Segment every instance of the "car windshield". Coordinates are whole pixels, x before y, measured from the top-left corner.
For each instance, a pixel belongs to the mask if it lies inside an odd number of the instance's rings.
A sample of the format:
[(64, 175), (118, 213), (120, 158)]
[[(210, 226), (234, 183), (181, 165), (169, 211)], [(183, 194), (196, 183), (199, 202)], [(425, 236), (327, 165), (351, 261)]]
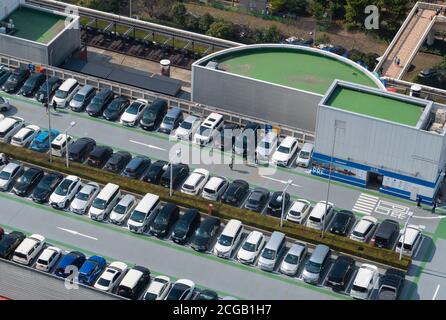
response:
[(355, 285), (353, 285), (352, 289), (355, 291), (363, 293), (366, 293), (367, 292), (367, 288)]
[(108, 107), (109, 110), (112, 111), (118, 111), (120, 108), (122, 104), (122, 101), (118, 100), (119, 101), (114, 100)]
[(254, 252), (256, 248), (256, 244), (248, 242), (245, 242), (242, 247), (245, 250), (249, 252)]
[(105, 209), (106, 205), (107, 202), (105, 200), (98, 198), (97, 198), (93, 201), (92, 205), (94, 208), (101, 209)]
[(273, 260), (274, 259), (276, 255), (276, 251), (266, 248), (263, 250), (262, 257), (269, 260)]
[(167, 116), (165, 117), (163, 122), (168, 125), (172, 125), (174, 123), (175, 119), (172, 117)]
[(5, 171), (2, 171), (0, 174), (0, 179), (4, 180), (8, 180), (10, 177), (10, 173)]
[(73, 98), (73, 100), (79, 102), (83, 102), (85, 97), (84, 95), (77, 93)]
[(38, 264), (43, 265), (47, 265), (48, 263), (48, 261), (42, 259), (38, 259), (37, 262)]
[(284, 260), (286, 263), (290, 264), (295, 265), (297, 264), (299, 259), (298, 256), (291, 254), (287, 254)]
[(223, 246), (229, 246), (231, 245), (233, 241), (233, 237), (232, 237), (225, 235), (221, 235), (218, 242)]
[(299, 157), (302, 159), (309, 159), (310, 155), (310, 153), (308, 152), (301, 151)]
[(76, 196), (76, 198), (83, 201), (87, 201), (89, 198), (89, 194), (87, 193), (79, 192)]
[(283, 153), (288, 154), (290, 150), (289, 149), (288, 147), (280, 146), (279, 145), (278, 152), (279, 152)]
[(176, 226), (175, 229), (176, 232), (186, 233), (188, 230), (188, 226), (189, 226), (187, 222), (183, 221), (179, 221)]
[(162, 212), (160, 215), (159, 213), (155, 219), (154, 223), (160, 225), (166, 225), (168, 224), (168, 220), (166, 214), (162, 214)]
[(313, 262), (310, 260), (308, 260), (305, 266), (306, 270), (311, 273), (319, 273), (321, 268), (321, 265), (317, 263)]
[(68, 94), (68, 91), (66, 91), (58, 89), (55, 94), (56, 97), (62, 99), (66, 98)]
[(19, 77), (17, 75), (13, 74), (9, 77), (9, 80), (8, 78), (9, 82), (13, 83), (17, 83), (19, 81)]
[(204, 228), (200, 228), (196, 230), (195, 235), (198, 238), (206, 238), (210, 236), (210, 233), (206, 230)]
[(138, 211), (135, 210), (132, 214), (131, 220), (132, 219), (134, 221), (141, 223), (143, 222), (146, 216), (145, 213)]
[(101, 97), (95, 96), (92, 100), (91, 104), (94, 105), (99, 105), (103, 103), (104, 101), (105, 100)]
[(103, 278), (101, 278), (98, 280), (98, 284), (105, 287), (108, 287), (110, 283), (110, 280), (107, 280)]
[(260, 148), (266, 149), (270, 149), (271, 147), (271, 143), (268, 141), (262, 140), (259, 145)]
[(65, 180), (56, 188), (55, 193), (58, 195), (63, 196), (67, 195), (68, 191), (68, 189), (72, 183), (74, 181), (69, 180)]
[(179, 300), (183, 294), (189, 287), (185, 285), (181, 284), (177, 284), (173, 286), (166, 299), (167, 300)]
[(28, 173), (23, 174), (18, 180), (18, 182), (24, 183), (28, 183), (31, 182), (31, 179), (33, 175), (27, 172)]
[(248, 201), (249, 204), (252, 205), (257, 205), (259, 204), (259, 200), (254, 198), (249, 198)]
[(119, 204), (114, 208), (114, 212), (118, 214), (125, 214), (127, 207), (123, 205)]
[(182, 128), (187, 130), (191, 129), (192, 125), (192, 123), (190, 122), (183, 121), (181, 125), (179, 126)]
[(143, 115), (143, 120), (147, 121), (151, 121), (155, 120), (156, 116), (156, 112), (152, 110), (148, 109), (147, 108)]
[(211, 131), (209, 127), (204, 126), (200, 126), (199, 130), (199, 134), (203, 136), (209, 136), (209, 135)]
[(144, 300), (156, 300), (157, 296), (157, 295), (153, 293), (147, 292), (144, 297)]
[(135, 115), (138, 113), (140, 105), (142, 104), (139, 103), (133, 103), (127, 108), (126, 113), (127, 113)]

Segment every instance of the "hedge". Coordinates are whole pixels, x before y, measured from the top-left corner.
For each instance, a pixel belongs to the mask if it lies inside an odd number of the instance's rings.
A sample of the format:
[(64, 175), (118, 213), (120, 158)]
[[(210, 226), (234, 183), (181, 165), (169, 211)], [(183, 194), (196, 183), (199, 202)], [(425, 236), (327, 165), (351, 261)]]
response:
[(209, 204), (213, 204), (213, 215), (225, 219), (238, 219), (246, 225), (268, 231), (280, 230), (292, 238), (315, 244), (325, 244), (334, 250), (397, 268), (407, 270), (411, 262), (410, 258), (404, 256), (400, 262), (399, 255), (393, 251), (374, 247), (368, 244), (360, 243), (341, 236), (328, 233), (322, 239), (319, 231), (297, 224), (285, 221), (282, 229), (278, 218), (263, 215), (243, 209), (234, 207), (218, 202), (209, 201), (202, 198), (188, 195), (178, 192), (174, 192), (173, 196), (169, 197), (169, 190), (163, 187), (141, 181), (134, 180), (75, 162), (70, 162), (68, 169), (63, 158), (54, 157), (52, 162), (48, 162), (48, 155), (36, 152), (32, 150), (13, 146), (5, 143), (0, 143), (0, 151), (14, 159), (62, 173), (76, 175), (84, 179), (104, 184), (111, 182), (119, 185), (122, 189), (132, 193), (143, 195), (147, 193), (159, 194), (161, 201), (172, 202), (183, 207), (193, 207), (203, 212), (207, 212)]

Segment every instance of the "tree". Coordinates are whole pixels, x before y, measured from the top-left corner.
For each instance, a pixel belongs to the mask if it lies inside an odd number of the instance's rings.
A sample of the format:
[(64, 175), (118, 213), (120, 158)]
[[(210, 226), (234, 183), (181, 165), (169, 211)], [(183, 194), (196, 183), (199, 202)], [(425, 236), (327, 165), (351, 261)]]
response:
[(269, 43), (279, 43), (284, 37), (280, 30), (279, 29), (276, 25), (272, 25), (266, 29), (264, 35), (264, 42)]
[(286, 8), (286, 4), (287, 0), (270, 0), (271, 8), (272, 13), (279, 13), (284, 12)]
[(120, 0), (93, 0), (89, 2), (89, 8), (106, 12), (118, 13), (119, 11)]
[(208, 13), (206, 13), (200, 17), (199, 20), (199, 29), (205, 32), (208, 30), (214, 21), (214, 20), (213, 16)]
[(381, 8), (382, 14), (379, 21), (384, 24), (385, 24), (385, 28), (388, 33), (393, 34), (397, 32), (400, 27), (402, 22), (407, 15), (408, 9), (408, 1), (404, 0), (378, 0), (377, 5)]
[(378, 1), (364, 0), (347, 0), (346, 2), (345, 11), (346, 9), (345, 17), (347, 22), (353, 25), (359, 26), (363, 26), (366, 18), (367, 14), (364, 12), (366, 7), (370, 5), (376, 5)]
[(187, 13), (187, 10), (183, 3), (176, 3), (171, 7), (170, 11), (170, 15), (172, 19), (172, 21), (178, 25), (183, 26), (185, 25)]
[(302, 15), (307, 13), (308, 0), (287, 0), (286, 7), (286, 11), (297, 15)]
[(211, 24), (210, 27), (206, 33), (210, 36), (227, 39), (230, 40), (235, 40), (237, 37), (235, 27), (231, 22), (223, 21), (216, 21)]

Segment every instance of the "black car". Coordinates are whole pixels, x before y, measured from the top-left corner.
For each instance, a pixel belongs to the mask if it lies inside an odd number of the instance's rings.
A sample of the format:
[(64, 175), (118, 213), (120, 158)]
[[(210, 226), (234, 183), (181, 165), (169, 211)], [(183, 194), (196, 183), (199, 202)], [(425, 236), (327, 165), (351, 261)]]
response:
[(154, 220), (150, 227), (150, 233), (159, 237), (163, 237), (177, 221), (179, 218), (179, 207), (172, 203), (166, 203), (161, 210), (158, 211)]
[(95, 146), (88, 156), (87, 163), (89, 166), (98, 168), (102, 168), (112, 155), (113, 153), (113, 149), (107, 146)]
[(184, 244), (200, 225), (200, 214), (198, 210), (193, 208), (194, 209), (188, 209), (181, 217), (176, 224), (172, 234), (172, 240), (177, 243)]
[(28, 169), (19, 177), (19, 178), (14, 185), (13, 190), (14, 193), (19, 196), (26, 196), (39, 182), (44, 175), (44, 171), (43, 170), (39, 168), (32, 167)]
[(118, 151), (112, 155), (103, 168), (107, 171), (118, 174), (125, 168), (128, 163), (132, 158), (131, 154), (129, 152), (123, 151)]
[(189, 166), (186, 164), (180, 164), (182, 163), (178, 164), (169, 165), (167, 169), (163, 174), (161, 177), (160, 182), (161, 185), (167, 188), (170, 188), (170, 177), (171, 175), (170, 170), (172, 170), (172, 185), (174, 189), (178, 188), (180, 184), (184, 181), (189, 174)]
[(327, 283), (333, 290), (340, 291), (344, 290), (349, 282), (355, 268), (355, 261), (351, 257), (343, 256), (338, 256), (337, 260), (334, 263), (331, 269), (327, 279)]
[(206, 300), (208, 301), (213, 300), (217, 300), (219, 299), (218, 294), (214, 291), (206, 289), (204, 291), (203, 289), (195, 299), (196, 300)]
[(122, 173), (122, 177), (123, 176), (134, 179), (140, 179), (141, 177), (146, 171), (149, 167), (151, 163), (151, 161), (148, 157), (142, 156), (135, 156), (127, 165)]
[(240, 206), (243, 200), (246, 196), (249, 191), (249, 184), (245, 181), (240, 179), (232, 181), (222, 196), (221, 199), (222, 202), (228, 204), (235, 206)]
[(223, 151), (232, 151), (234, 147), (236, 139), (241, 132), (241, 128), (238, 124), (228, 123), (230, 124), (225, 124), (220, 132), (220, 137), (214, 140), (214, 146), (219, 149)]
[(388, 269), (382, 278), (382, 281), (378, 293), (377, 300), (396, 300), (398, 299), (403, 288), (405, 276), (403, 272), (395, 269)]
[(282, 213), (282, 206), (284, 203), (284, 212), (286, 209), (289, 205), (291, 200), (290, 195), (289, 193), (285, 192), (285, 196), (283, 200), (283, 192), (281, 191), (278, 191), (274, 192), (268, 204), (267, 210), (267, 214), (275, 216), (280, 217)]
[(155, 129), (159, 125), (166, 114), (168, 109), (168, 105), (167, 101), (163, 99), (157, 98), (152, 102), (150, 106), (145, 109), (142, 115), (140, 122), (140, 126), (145, 130), (151, 130)]
[(49, 92), (49, 99), (53, 96), (55, 92), (62, 83), (62, 80), (56, 77), (51, 77), (46, 81), (45, 81), (43, 85), (39, 88), (34, 97), (40, 102), (42, 103), (47, 101), (48, 97), (47, 96)]
[(86, 160), (89, 154), (93, 149), (96, 145), (96, 141), (92, 139), (87, 137), (83, 137), (70, 144), (68, 148), (68, 155), (70, 160), (82, 163)]
[(2, 238), (0, 240), (0, 258), (7, 259), (11, 259), (13, 254), (15, 250), (26, 237), (23, 233), (16, 231), (12, 231), (12, 232), (8, 234), (4, 234)]
[(150, 182), (148, 183), (158, 184), (160, 181), (161, 177), (165, 171), (164, 169), (167, 167), (168, 163), (167, 161), (161, 160), (157, 160), (151, 164), (148, 170), (148, 171), (143, 178), (143, 181)]
[(214, 239), (217, 235), (220, 229), (221, 221), (219, 218), (213, 217), (208, 217), (202, 221), (199, 227), (195, 232), (191, 240), (191, 246), (194, 250), (202, 252), (204, 251), (208, 251), (213, 242)]
[(267, 203), (270, 195), (270, 193), (267, 189), (259, 187), (255, 188), (249, 196), (244, 207), (245, 208), (249, 210), (257, 212), (261, 212)]
[(33, 73), (25, 82), (20, 90), (20, 94), (26, 97), (30, 97), (34, 96), (35, 92), (42, 86), (46, 79), (45, 75), (41, 73)]
[(116, 98), (105, 108), (105, 109), (102, 114), (105, 119), (110, 121), (114, 121), (118, 119), (126, 108), (128, 107), (130, 103), (129, 99), (128, 99), (124, 97), (120, 96)]
[(0, 86), (2, 86), (8, 79), (11, 75), (12, 73), (13, 72), (7, 69), (0, 69)]
[(136, 266), (131, 269), (141, 272), (141, 274), (137, 282), (132, 285), (132, 287), (129, 287), (122, 283), (118, 286), (116, 290), (116, 294), (125, 298), (135, 300), (139, 298), (142, 294), (144, 289), (146, 288), (150, 281), (150, 270), (144, 267), (140, 266)]
[(246, 125), (240, 135), (238, 135), (235, 141), (234, 148), (235, 153), (239, 154), (246, 158), (249, 151), (249, 156), (252, 157), (256, 150), (258, 142), (258, 130), (262, 130), (260, 124), (250, 122), (246, 124)]
[(99, 92), (98, 92), (88, 105), (86, 108), (86, 112), (91, 116), (95, 116), (96, 117), (102, 115), (105, 109), (108, 105), (113, 99), (114, 95), (112, 90), (110, 89), (103, 89)]
[(393, 246), (395, 239), (399, 236), (400, 228), (398, 222), (390, 219), (386, 219), (380, 223), (371, 242), (376, 246), (380, 248), (392, 249), (392, 244)]
[(17, 92), (24, 83), (29, 76), (31, 72), (27, 69), (19, 68), (21, 69), (16, 69), (10, 76), (4, 84), (3, 83), (2, 89), (4, 92), (11, 93)]
[(63, 175), (59, 173), (53, 172), (54, 173), (49, 173), (42, 177), (36, 187), (33, 191), (31, 197), (34, 202), (41, 203), (47, 202), (49, 197), (58, 185), (63, 179)]
[(341, 236), (347, 236), (348, 233), (350, 229), (355, 221), (355, 215), (350, 211), (346, 210), (342, 210), (338, 212), (337, 213), (334, 218), (330, 228), (330, 232)]

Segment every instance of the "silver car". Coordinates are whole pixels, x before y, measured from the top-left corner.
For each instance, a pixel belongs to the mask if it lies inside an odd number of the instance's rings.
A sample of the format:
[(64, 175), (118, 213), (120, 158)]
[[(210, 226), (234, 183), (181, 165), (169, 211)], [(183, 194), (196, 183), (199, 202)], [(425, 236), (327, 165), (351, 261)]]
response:
[(8, 111), (11, 107), (8, 99), (4, 98), (5, 97), (0, 96), (0, 111)]
[(70, 211), (74, 213), (82, 215), (86, 213), (93, 200), (99, 192), (100, 188), (98, 184), (94, 182), (89, 182), (83, 186), (79, 192), (77, 193), (70, 206)]
[(20, 176), (23, 171), (23, 167), (21, 164), (13, 163), (9, 163), (1, 170), (0, 175), (0, 191), (5, 191), (9, 189), (14, 183), (16, 179)]
[(307, 253), (307, 248), (305, 244), (299, 242), (295, 242), (290, 248), (284, 258), (280, 266), (280, 272), (289, 276), (295, 276), (297, 272), (300, 265), (304, 260)]
[(115, 224), (121, 224), (126, 220), (130, 213), (136, 205), (137, 201), (135, 196), (128, 194), (126, 194), (115, 206), (111, 212), (109, 218), (110, 222), (114, 223)]

